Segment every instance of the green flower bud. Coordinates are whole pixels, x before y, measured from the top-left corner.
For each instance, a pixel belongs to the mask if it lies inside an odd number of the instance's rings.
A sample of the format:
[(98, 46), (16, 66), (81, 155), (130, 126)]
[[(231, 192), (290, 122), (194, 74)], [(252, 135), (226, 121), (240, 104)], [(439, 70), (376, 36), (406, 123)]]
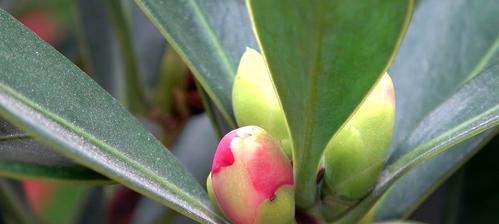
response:
[(288, 132), (284, 113), (282, 109), (269, 72), (262, 56), (255, 49), (247, 48), (241, 59), (237, 73), (233, 84), (232, 97), (234, 113), (239, 126), (256, 125), (266, 130), (274, 139), (278, 140), (285, 151), (286, 155), (291, 159), (291, 144)]
[(326, 147), (324, 156), (325, 176), (325, 186), (323, 190), (323, 200), (327, 205), (329, 212), (330, 218), (341, 213), (350, 207), (358, 200), (365, 196), (369, 192), (376, 182), (383, 167), (391, 140), (393, 132), (395, 116), (395, 101), (393, 85), (389, 75), (385, 74), (361, 104), (344, 126), (335, 134)]
[(294, 221), (294, 191), (293, 172), (291, 163), (277, 143), (261, 128), (254, 126), (248, 126), (234, 130), (223, 137), (219, 144), (213, 161), (212, 170), (207, 185), (210, 196), (227, 218), (234, 223), (248, 224), (271, 223), (279, 223), (288, 224)]

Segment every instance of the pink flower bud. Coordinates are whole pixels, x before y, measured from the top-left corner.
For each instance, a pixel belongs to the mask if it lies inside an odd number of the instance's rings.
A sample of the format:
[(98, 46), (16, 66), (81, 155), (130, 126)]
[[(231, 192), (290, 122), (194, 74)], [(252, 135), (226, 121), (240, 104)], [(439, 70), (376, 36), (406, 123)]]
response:
[(293, 172), (291, 163), (278, 144), (267, 132), (257, 126), (247, 126), (232, 131), (223, 137), (218, 146), (212, 165), (211, 182), (208, 186), (218, 206), (230, 221), (236, 223), (292, 223), (294, 216), (294, 201)]

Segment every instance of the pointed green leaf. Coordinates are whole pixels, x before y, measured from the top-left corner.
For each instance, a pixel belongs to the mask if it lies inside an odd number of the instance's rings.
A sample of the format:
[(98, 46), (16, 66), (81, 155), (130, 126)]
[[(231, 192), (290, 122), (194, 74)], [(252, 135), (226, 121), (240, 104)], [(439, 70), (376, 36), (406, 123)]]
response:
[(412, 1), (391, 0), (371, 1), (331, 0), (299, 1), (288, 0), (284, 1), (250, 0), (249, 4), (250, 12), (262, 51), (270, 70), (286, 116), (294, 145), (293, 159), (295, 169), (297, 204), (301, 207), (311, 206), (315, 198), (316, 180), (316, 171), (325, 146), (331, 137), (346, 120), (376, 81), (386, 70), (398, 46), (411, 14)]
[(179, 0), (136, 0), (137, 3), (155, 24), (171, 45), (184, 59), (197, 79), (224, 117), (234, 128), (235, 124), (232, 112), (231, 93), (232, 84), (240, 58), (246, 47), (257, 47), (253, 36), (243, 0), (223, 1)]
[[(390, 161), (395, 161), (414, 149), (414, 147), (405, 147), (410, 135), (418, 134), (413, 131), (426, 116), (464, 84), (488, 67), (499, 64), (499, 30), (494, 28), (499, 26), (499, 22), (496, 18), (499, 11), (499, 2), (491, 0), (484, 1), (420, 0), (416, 9), (405, 39), (398, 55), (390, 71), (395, 85), (397, 97), (397, 123), (393, 146), (394, 150)], [(456, 169), (479, 150), (479, 146), (488, 139), (494, 132), (478, 136), (435, 158), (425, 163), (402, 179), (386, 195), (378, 213), (378, 219), (399, 218), (409, 212), (441, 183), (443, 178), (450, 176)], [(429, 130), (440, 128), (441, 122), (436, 122), (425, 128)]]
[(69, 158), (93, 169), (137, 191), (198, 221), (215, 223), (224, 221), (212, 210), (206, 193), (197, 182), (168, 151), (121, 106), (92, 80), (68, 60), (21, 25), (5, 12), (0, 9), (0, 83), (0, 115), (36, 139), (52, 147)]

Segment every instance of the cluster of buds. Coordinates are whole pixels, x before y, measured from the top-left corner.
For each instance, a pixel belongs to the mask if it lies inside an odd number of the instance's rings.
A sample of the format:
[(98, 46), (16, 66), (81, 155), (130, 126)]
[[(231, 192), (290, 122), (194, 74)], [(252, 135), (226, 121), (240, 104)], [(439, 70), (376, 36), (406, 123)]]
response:
[[(285, 117), (270, 75), (263, 58), (258, 52), (248, 48), (241, 60), (234, 83), (233, 94), (234, 113), (240, 128), (232, 131), (221, 139), (216, 151), (207, 185), (209, 196), (219, 210), (233, 223), (253, 224), (268, 223), (295, 223), (294, 185), (292, 161), (292, 147)], [(323, 163), (325, 170), (325, 177), (321, 184), (321, 199), (324, 218), (329, 221), (336, 219), (371, 190), (376, 182), (383, 167), (393, 131), (395, 116), (395, 101), (392, 81), (386, 73), (375, 86), (346, 123), (332, 138), (326, 147), (323, 157)]]

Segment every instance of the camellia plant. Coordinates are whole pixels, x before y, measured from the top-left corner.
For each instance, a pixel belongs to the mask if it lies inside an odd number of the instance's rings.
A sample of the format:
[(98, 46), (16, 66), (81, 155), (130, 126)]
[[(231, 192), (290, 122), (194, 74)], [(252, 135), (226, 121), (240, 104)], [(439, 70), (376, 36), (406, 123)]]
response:
[[(0, 11), (0, 134), (0, 162), (0, 174), (7, 177), (102, 184), (119, 183), (197, 222), (206, 223), (369, 223), (404, 218), (438, 185), (498, 133), (499, 113), (499, 2), (491, 0), (478, 1), (454, 0), (317, 0), (305, 1), (293, 0), (273, 1), (263, 0), (203, 1), (191, 0), (77, 1), (82, 46), (86, 48), (82, 66), (94, 79), (4, 11)], [(178, 136), (174, 132), (160, 142), (146, 127), (152, 106), (163, 112), (171, 110), (169, 100), (184, 80), (176, 75), (189, 72), (195, 77), (191, 84), (197, 86), (200, 95), (183, 97), (194, 102), (200, 97), (214, 129), (219, 135), (219, 144), (208, 152), (198, 149), (190, 150), (187, 157), (181, 152), (169, 152), (165, 146)], [(140, 85), (138, 60), (149, 60), (137, 56), (133, 47), (133, 23), (127, 15), (135, 3), (168, 41), (164, 70), (154, 91), (144, 91)], [(30, 223), (34, 220), (7, 184), (0, 181), (1, 213), (15, 222)], [(101, 23), (86, 23), (98, 10), (87, 10), (93, 4), (102, 4), (110, 18), (115, 35), (107, 44), (91, 39), (89, 33), (106, 34), (98, 31)], [(117, 66), (98, 53), (109, 45), (119, 48), (120, 75), (118, 91), (101, 80)], [(185, 135), (186, 141), (204, 145), (202, 136)], [(188, 171), (191, 161), (212, 168)]]

